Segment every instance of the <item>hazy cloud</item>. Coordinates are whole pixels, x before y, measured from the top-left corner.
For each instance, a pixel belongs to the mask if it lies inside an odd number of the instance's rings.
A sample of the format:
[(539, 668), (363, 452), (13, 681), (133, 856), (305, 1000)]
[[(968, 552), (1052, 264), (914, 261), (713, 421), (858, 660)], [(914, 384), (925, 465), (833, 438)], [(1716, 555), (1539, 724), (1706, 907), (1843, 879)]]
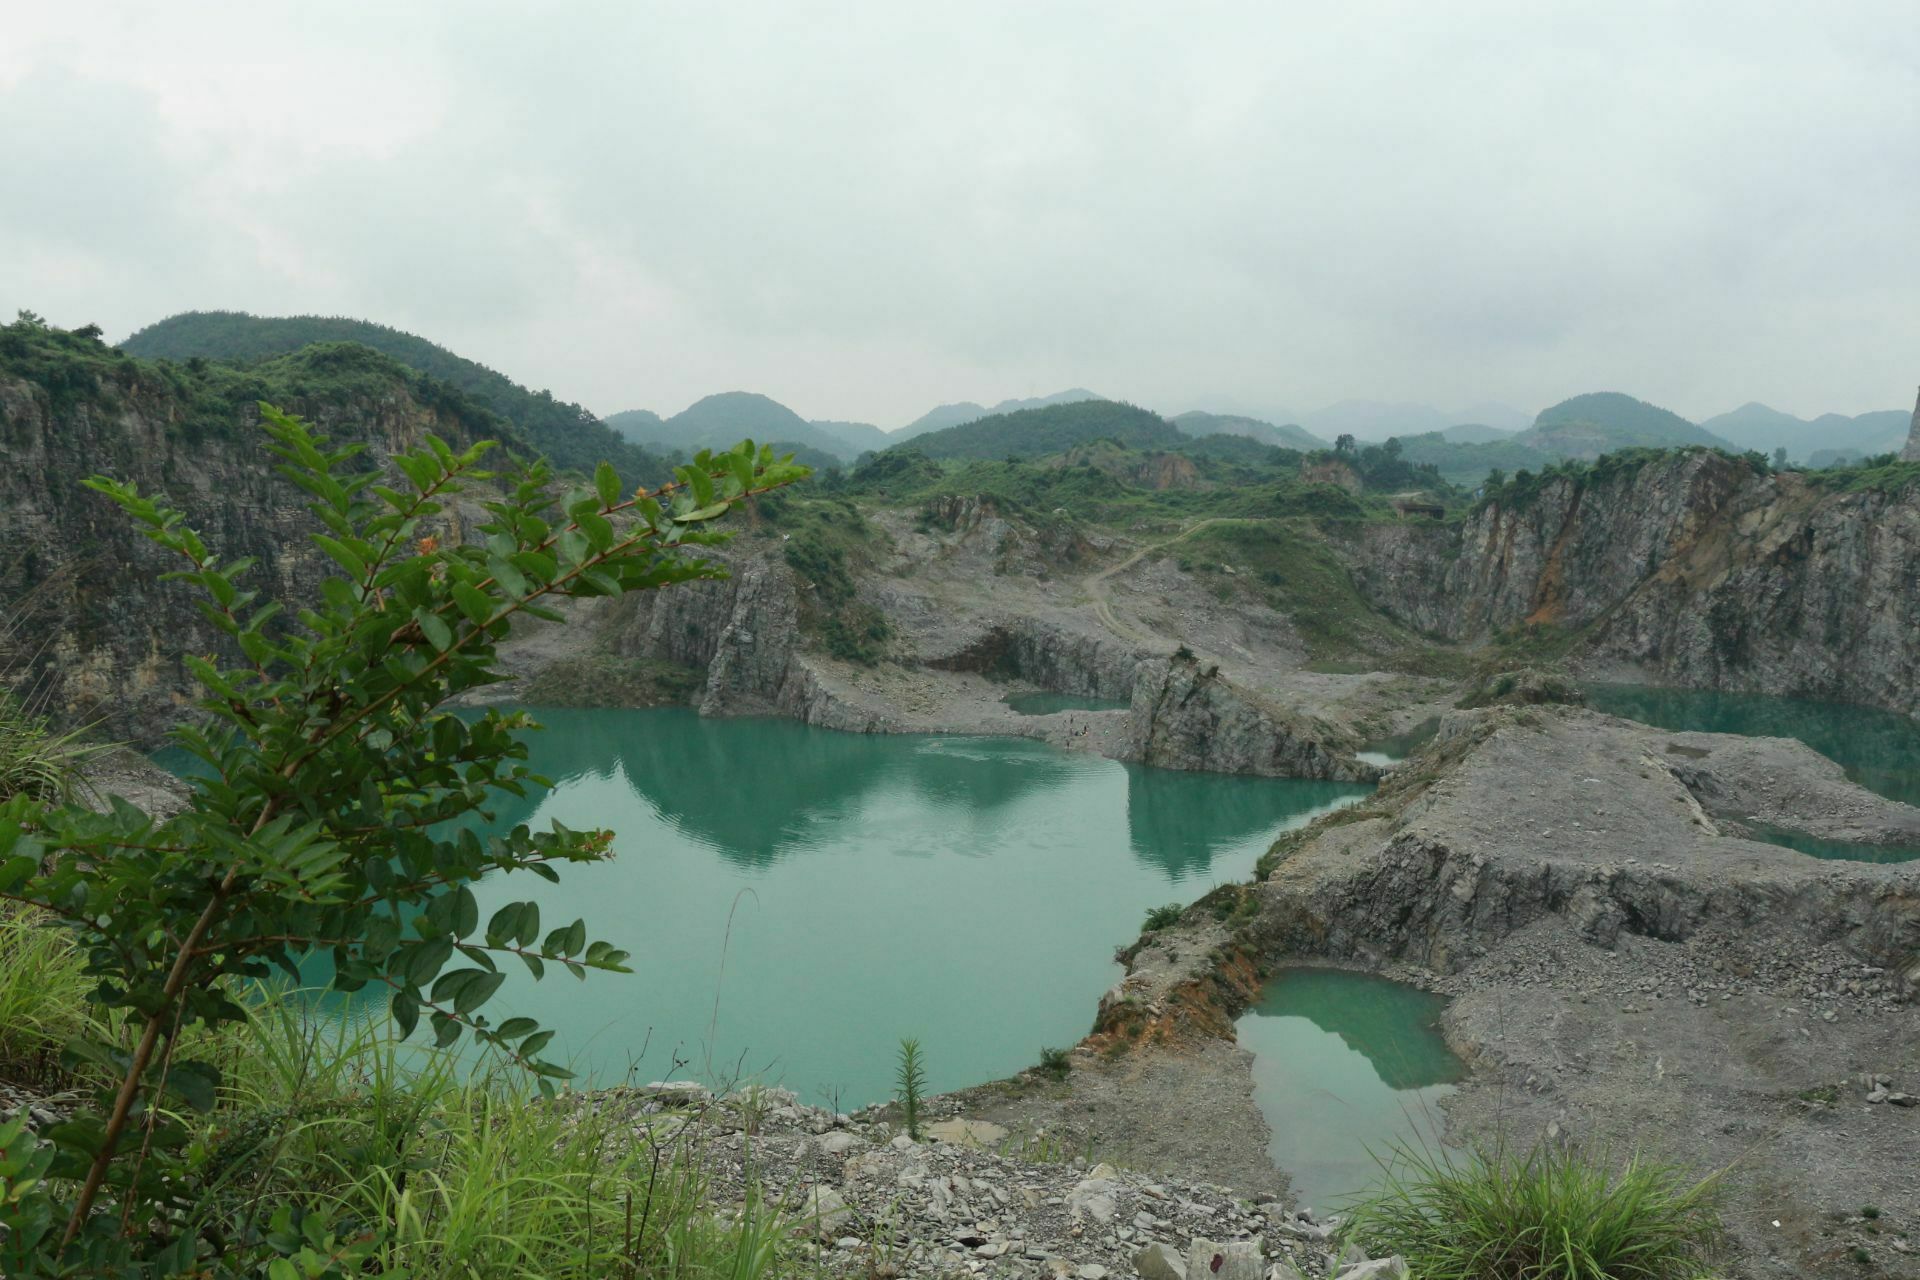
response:
[(1698, 417), (1756, 398), (1804, 414), (1904, 405), (1920, 372), (1920, 30), (1910, 2), (1782, 4), (1043, 4), (99, 5), (10, 16), (0, 60), (0, 302), (121, 334), (181, 308), (356, 314), (411, 329), (603, 412), (640, 405), (670, 412), (713, 389), (760, 389), (811, 415), (903, 422), (938, 400), (1029, 395), (1079, 383), (1171, 411), (1206, 402), (1308, 407), (1345, 397), (1537, 406), (1583, 389), (1624, 389)]

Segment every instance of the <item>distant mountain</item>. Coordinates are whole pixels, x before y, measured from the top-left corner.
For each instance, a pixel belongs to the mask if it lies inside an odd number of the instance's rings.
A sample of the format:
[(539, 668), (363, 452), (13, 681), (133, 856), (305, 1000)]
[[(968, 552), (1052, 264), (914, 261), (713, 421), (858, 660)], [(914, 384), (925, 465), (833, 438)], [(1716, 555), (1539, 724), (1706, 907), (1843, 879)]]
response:
[(1328, 450), (1332, 444), (1292, 424), (1277, 425), (1249, 417), (1190, 411), (1171, 418), (1174, 425), (1191, 436), (1200, 437), (1221, 434), (1244, 436), (1273, 446), (1304, 451)]
[(647, 409), (633, 409), (612, 414), (602, 419), (606, 424), (627, 439), (637, 442), (659, 439), (663, 421), (659, 414)]
[(1812, 463), (1815, 453), (1853, 451), (1863, 456), (1898, 450), (1904, 441), (1909, 424), (1909, 414), (1900, 410), (1874, 411), (1851, 417), (1831, 413), (1809, 421), (1751, 401), (1735, 410), (1704, 420), (1700, 425), (1734, 443), (1737, 447), (1769, 453), (1784, 446), (1792, 460)]
[(648, 410), (631, 410), (609, 416), (608, 423), (628, 436), (674, 456), (688, 455), (702, 448), (715, 449), (729, 447), (747, 437), (793, 454), (797, 461), (817, 468), (842, 465), (866, 450), (851, 445), (840, 435), (805, 419), (783, 404), (758, 393), (735, 391), (708, 395), (679, 413), (664, 419)]
[(915, 450), (931, 458), (967, 458), (1002, 459), (1012, 456), (1038, 458), (1107, 438), (1135, 448), (1174, 449), (1191, 438), (1155, 413), (1132, 405), (1095, 399), (1061, 403), (993, 415), (970, 422), (922, 434), (894, 447)]
[(1541, 411), (1531, 428), (1513, 437), (1511, 441), (1556, 457), (1591, 459), (1608, 452), (1631, 447), (1665, 448), (1694, 445), (1739, 450), (1729, 441), (1665, 409), (1617, 392), (1600, 392), (1577, 396)]
[(940, 405), (907, 425), (889, 434), (890, 443), (895, 443), (930, 432), (966, 424), (986, 417), (1057, 405), (1101, 399), (1096, 393), (1080, 388), (1073, 388), (1047, 396), (1004, 400), (990, 408), (968, 401)]
[(1510, 430), (1473, 422), (1456, 424), (1445, 429), (1438, 434), (1447, 442), (1464, 445), (1498, 443), (1509, 440), (1516, 434), (1518, 429)]
[(828, 420), (813, 420), (811, 426), (841, 441), (855, 452), (853, 456), (870, 451), (882, 449), (895, 442), (894, 437), (880, 427), (869, 423)]
[(559, 467), (585, 471), (605, 459), (632, 482), (655, 482), (667, 476), (668, 461), (637, 447), (579, 405), (558, 400), (545, 390), (534, 392), (498, 372), (418, 336), (370, 321), (322, 316), (263, 317), (235, 311), (184, 312), (141, 329), (119, 344), (121, 350), (137, 358), (185, 361), (196, 357), (243, 365), (303, 349), (316, 343), (349, 342), (369, 347), (414, 370), (449, 384), (521, 431), (527, 441)]
[(1512, 434), (1525, 430), (1534, 420), (1528, 413), (1499, 402), (1481, 402), (1464, 407), (1451, 415), (1454, 424), (1482, 426)]

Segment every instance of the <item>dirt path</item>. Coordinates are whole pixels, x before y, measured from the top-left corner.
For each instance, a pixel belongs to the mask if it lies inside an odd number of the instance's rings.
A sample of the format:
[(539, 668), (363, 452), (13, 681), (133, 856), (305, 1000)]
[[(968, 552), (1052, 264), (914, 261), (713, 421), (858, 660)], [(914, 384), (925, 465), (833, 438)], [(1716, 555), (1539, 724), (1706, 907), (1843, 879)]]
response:
[(1249, 523), (1245, 517), (1208, 517), (1191, 522), (1170, 538), (1142, 546), (1117, 563), (1086, 578), (1083, 583), (1088, 593), (1093, 611), (1102, 624), (1122, 640), (1148, 648), (1154, 647), (1159, 638), (1145, 634), (1121, 622), (1112, 610), (1108, 595), (1108, 585), (1115, 576), (1131, 567), (1150, 554), (1172, 546), (1208, 526), (1226, 523)]

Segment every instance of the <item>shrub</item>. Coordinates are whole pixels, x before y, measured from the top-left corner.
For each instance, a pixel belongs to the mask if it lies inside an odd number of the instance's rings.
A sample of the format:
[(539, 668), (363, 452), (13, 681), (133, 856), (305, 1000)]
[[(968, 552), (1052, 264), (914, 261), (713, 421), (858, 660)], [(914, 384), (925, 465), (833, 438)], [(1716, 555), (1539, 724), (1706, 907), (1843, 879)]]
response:
[[(446, 708), (455, 695), (498, 681), (496, 648), (520, 614), (559, 620), (545, 601), (659, 588), (721, 572), (685, 550), (720, 540), (708, 524), (739, 500), (806, 474), (761, 452), (701, 453), (670, 487), (627, 494), (610, 465), (562, 503), (545, 464), (520, 467), (488, 503), (477, 541), (442, 546), (432, 532), (453, 493), (500, 478), (479, 468), (488, 443), (457, 452), (438, 439), (392, 458), (401, 488), (380, 470), (350, 470), (358, 448), (332, 449), (303, 422), (262, 404), (263, 423), (286, 476), (314, 497), (311, 509), (328, 531), (314, 541), (343, 570), (292, 623), (239, 581), (250, 565), (222, 560), (171, 510), (108, 478), (90, 480), (183, 565), (178, 576), (204, 590), (203, 610), (245, 660), (227, 669), (190, 656), (208, 720), (174, 736), (201, 764), (185, 811), (160, 823), (122, 803), (103, 815), (22, 793), (0, 803), (0, 899), (59, 917), (83, 956), (95, 1021), (124, 1033), (80, 1038), (69, 1050), (74, 1065), (111, 1081), (95, 1108), (51, 1129), (48, 1161), (0, 1152), (0, 1272), (10, 1275), (193, 1268), (212, 1258), (244, 1274), (277, 1247), (267, 1224), (251, 1221), (241, 1249), (228, 1234), (202, 1235), (193, 1135), (176, 1113), (212, 1111), (226, 1085), (215, 1054), (192, 1055), (220, 1029), (247, 1021), (240, 993), (315, 952), (329, 956), (339, 992), (381, 988), (403, 1039), (425, 1015), (440, 1048), (468, 1036), (527, 1070), (547, 1096), (568, 1072), (540, 1056), (552, 1034), (524, 1015), (492, 1023), (482, 1011), (504, 980), (495, 957), (523, 962), (536, 979), (547, 966), (624, 971), (625, 953), (588, 938), (583, 920), (542, 933), (535, 903), (508, 903), (482, 925), (470, 884), (484, 875), (522, 870), (557, 880), (554, 864), (605, 858), (611, 833), (518, 829), (483, 840), (463, 819), (546, 782), (524, 767), (526, 715), (493, 710), (467, 721)], [(292, 1224), (287, 1248), (319, 1247), (330, 1233), (323, 1213)]]
[(1720, 1241), (1716, 1178), (1694, 1180), (1673, 1166), (1633, 1158), (1616, 1171), (1605, 1153), (1572, 1153), (1543, 1145), (1522, 1157), (1502, 1147), (1461, 1157), (1400, 1148), (1383, 1166), (1383, 1186), (1352, 1207), (1345, 1233), (1375, 1254), (1400, 1254), (1420, 1280), (1689, 1280), (1708, 1275)]
[(1057, 1080), (1064, 1080), (1071, 1070), (1071, 1050), (1047, 1047), (1041, 1050), (1039, 1068), (1044, 1073), (1050, 1075)]
[(1152, 908), (1147, 911), (1143, 926), (1144, 932), (1153, 932), (1177, 924), (1185, 910), (1184, 905), (1176, 902)]

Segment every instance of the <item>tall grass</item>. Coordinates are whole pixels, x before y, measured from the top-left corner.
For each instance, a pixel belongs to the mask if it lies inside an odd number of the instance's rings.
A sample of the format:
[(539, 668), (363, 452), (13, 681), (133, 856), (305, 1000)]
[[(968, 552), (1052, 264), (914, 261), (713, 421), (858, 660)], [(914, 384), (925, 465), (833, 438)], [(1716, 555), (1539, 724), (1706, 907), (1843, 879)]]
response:
[(0, 1075), (11, 1065), (16, 1075), (32, 1061), (54, 1052), (81, 1031), (91, 1017), (85, 997), (94, 982), (83, 973), (84, 961), (68, 933), (39, 911), (0, 902)]
[(49, 802), (72, 800), (80, 785), (80, 768), (86, 759), (107, 749), (106, 745), (84, 742), (84, 730), (55, 731), (48, 720), (0, 688), (0, 800), (23, 794)]
[[(218, 1065), (224, 1080), (218, 1108), (208, 1117), (179, 1117), (198, 1126), (191, 1229), (220, 1251), (246, 1248), (283, 1206), (325, 1210), (336, 1226), (382, 1240), (375, 1257), (382, 1269), (425, 1280), (760, 1280), (778, 1266), (788, 1223), (750, 1182), (743, 1202), (726, 1204), (706, 1174), (699, 1127), (595, 1107), (579, 1097), (543, 1100), (522, 1076), (464, 1057), (395, 1041), (383, 1011), (319, 1006), (314, 992), (254, 991), (252, 1017), (212, 1035), (187, 1033), (177, 1052)], [(17, 910), (0, 908), (0, 1078), (63, 1042), (87, 1012), (81, 959), (63, 932)]]
[(381, 1264), (419, 1280), (562, 1280), (613, 1277), (755, 1280), (774, 1266), (781, 1219), (751, 1188), (732, 1219), (721, 1219), (693, 1131), (676, 1125), (665, 1143), (617, 1109), (543, 1100), (519, 1074), (487, 1070), (464, 1058), (396, 1043), (383, 1019), (314, 1018), (302, 997), (269, 998), (230, 1045), (230, 1122), (215, 1150), (216, 1165), (205, 1196), (208, 1234), (243, 1230), (286, 1197), (328, 1205), (339, 1219), (382, 1234)]
[(1401, 1254), (1421, 1280), (1696, 1280), (1709, 1275), (1720, 1240), (1716, 1178), (1692, 1179), (1677, 1167), (1635, 1158), (1616, 1168), (1606, 1153), (1573, 1153), (1543, 1145), (1522, 1156), (1501, 1147), (1462, 1156), (1401, 1148), (1383, 1164), (1383, 1186), (1351, 1209), (1345, 1233), (1376, 1255)]

